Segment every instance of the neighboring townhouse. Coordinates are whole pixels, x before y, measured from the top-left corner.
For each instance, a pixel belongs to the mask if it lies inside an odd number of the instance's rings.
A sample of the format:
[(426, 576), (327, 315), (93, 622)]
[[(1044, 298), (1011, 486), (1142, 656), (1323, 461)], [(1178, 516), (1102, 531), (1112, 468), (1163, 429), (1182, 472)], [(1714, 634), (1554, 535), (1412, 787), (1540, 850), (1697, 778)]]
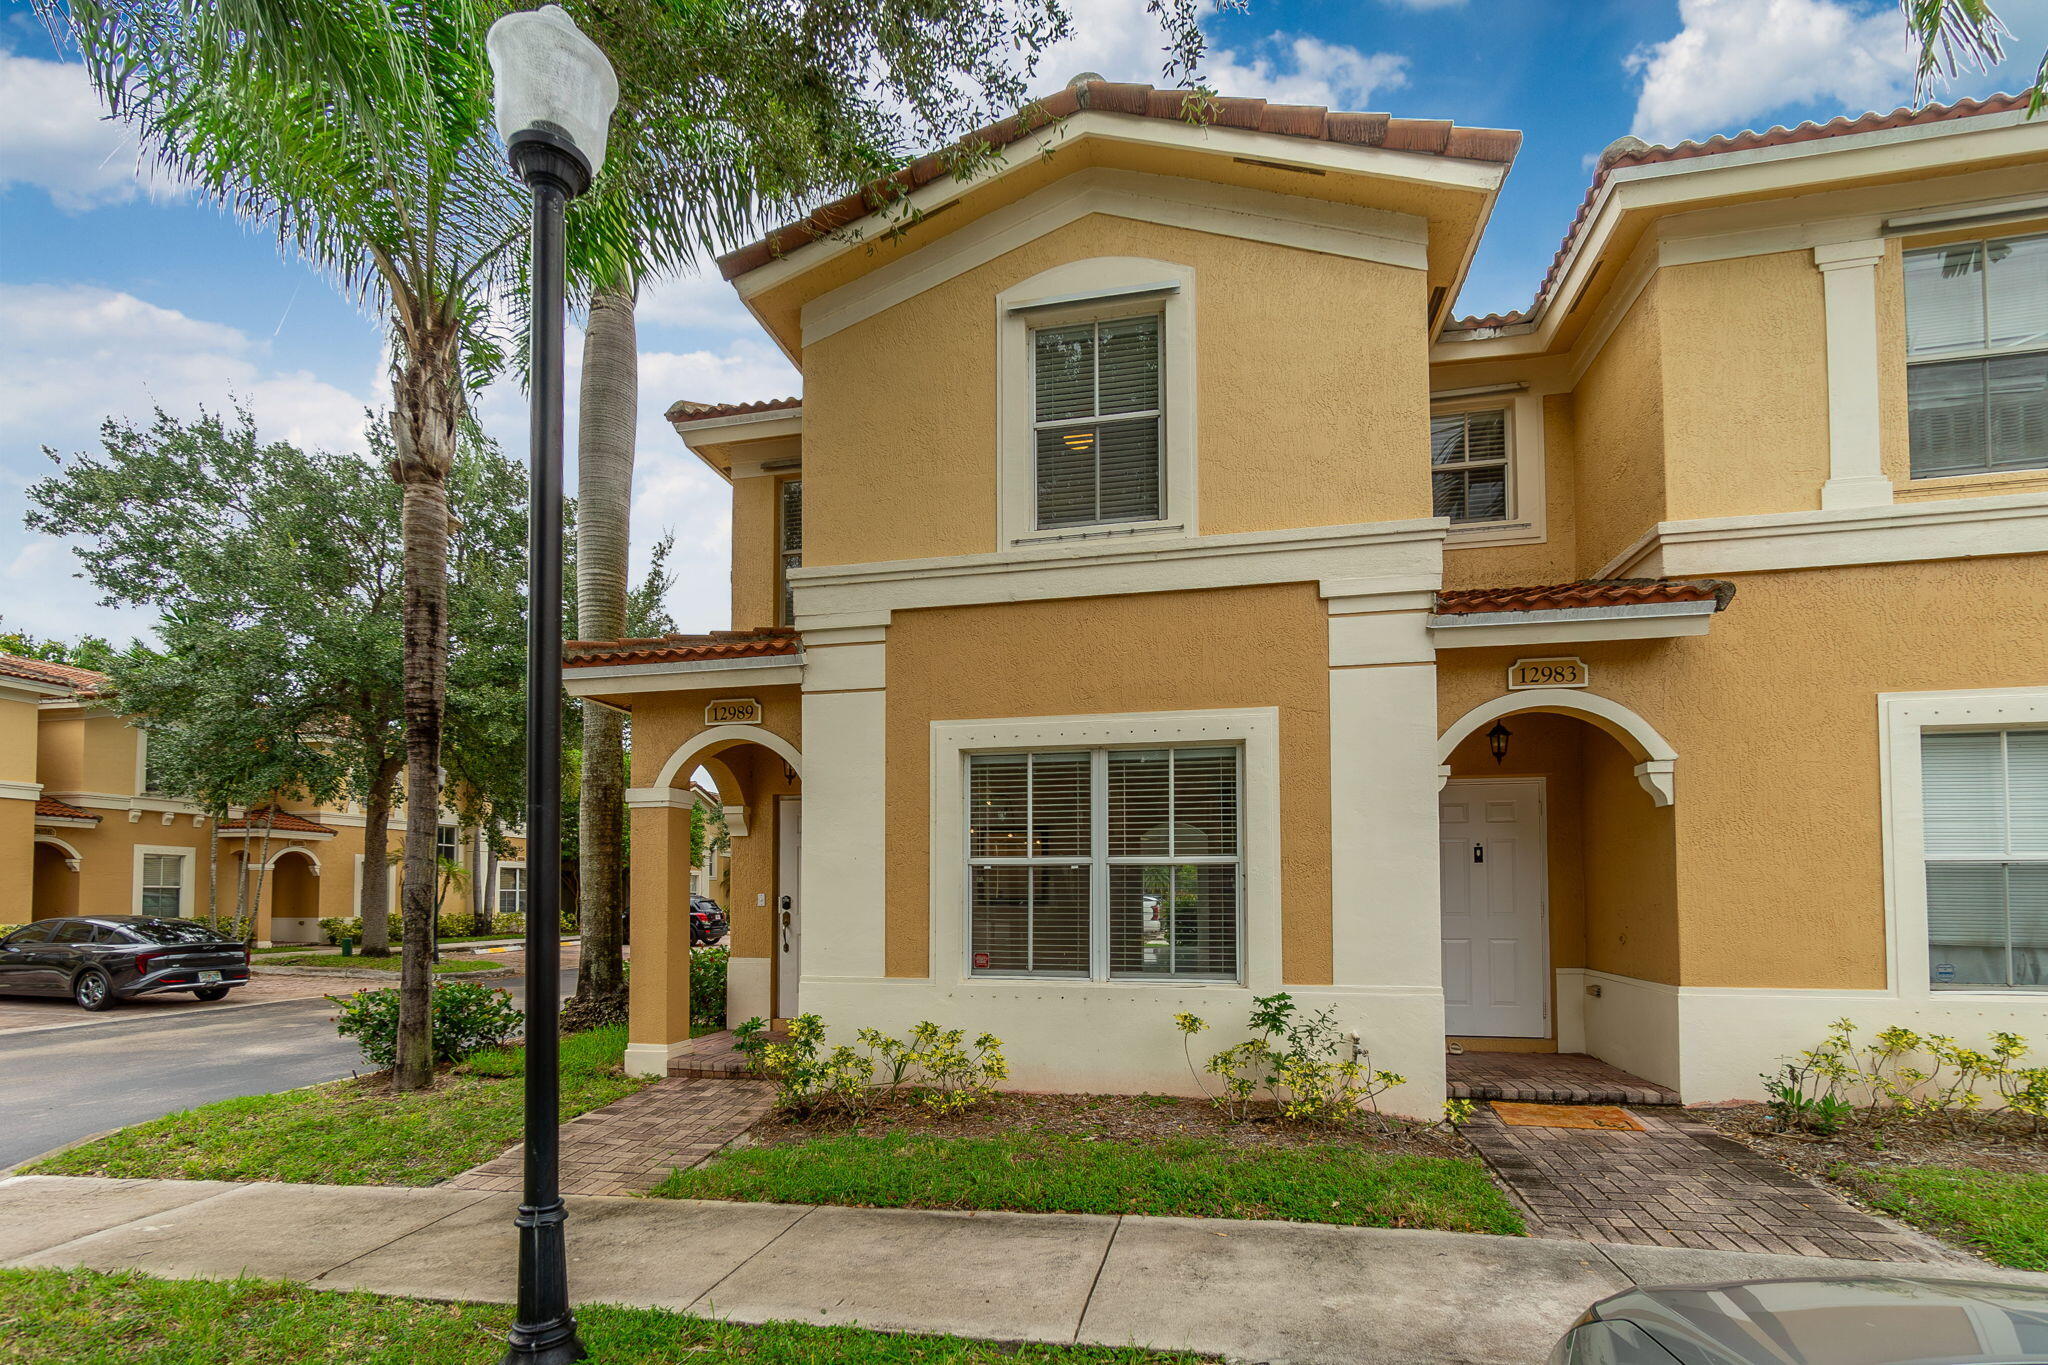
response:
[(930, 1020), (1002, 1036), (1020, 1089), (1191, 1091), (1176, 1010), (1234, 1030), (1260, 994), (1329, 1010), (1407, 1081), (1394, 1106), (1428, 1116), (1446, 1095), (1446, 1049), (1585, 1051), (1705, 1102), (1759, 1094), (1759, 1076), (1843, 1017), (1981, 1037), (2048, 1031), (2048, 128), (2002, 98), (1666, 147), (1612, 144), (1530, 310), (1478, 319), (1449, 316), (1520, 135), (1227, 97), (1191, 123), (1178, 93), (1085, 80), (1047, 102), (1054, 126), (996, 125), (1000, 169), (962, 184), (931, 158), (906, 172), (914, 222), (850, 197), (721, 260), (725, 276), (804, 376), (803, 399), (672, 408), (675, 430), (733, 489), (733, 632), (572, 644), (567, 686), (634, 712), (632, 1067), (660, 1072), (688, 1031), (685, 901), (691, 774), (706, 770), (729, 811), (733, 1018), (820, 1013), (838, 1032)]
[[(187, 917), (206, 914), (217, 852), (220, 912), (231, 914), (244, 867), (253, 891), (262, 872), (255, 933), (259, 943), (318, 942), (320, 918), (356, 915), (364, 875), (384, 877), (396, 911), (398, 871), (388, 856), (403, 846), (403, 814), (396, 815), (374, 867), (365, 868), (365, 820), (359, 808), (307, 806), (234, 812), (213, 831), (202, 808), (158, 791), (150, 772), (147, 735), (103, 695), (105, 674), (0, 653), (0, 924), (79, 914), (144, 914)], [(442, 857), (467, 869), (481, 869), (502, 910), (524, 913), (524, 855), (494, 863), (475, 832), (459, 829), (451, 815), (440, 829)], [(450, 883), (442, 908), (451, 912), (468, 908), (470, 890)]]

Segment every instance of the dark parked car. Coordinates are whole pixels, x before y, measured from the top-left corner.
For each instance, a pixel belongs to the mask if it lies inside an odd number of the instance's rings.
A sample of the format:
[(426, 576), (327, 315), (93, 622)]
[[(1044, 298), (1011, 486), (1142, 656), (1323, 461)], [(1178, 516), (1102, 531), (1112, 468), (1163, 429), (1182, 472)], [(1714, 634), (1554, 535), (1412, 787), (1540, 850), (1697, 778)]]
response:
[(1983, 1282), (1882, 1276), (1847, 1279), (1789, 1279), (1638, 1288), (1596, 1302), (1555, 1348), (1550, 1365), (2029, 1365), (2048, 1361), (2048, 1289)]
[(84, 1009), (99, 1011), (140, 995), (189, 991), (202, 1001), (217, 1001), (250, 978), (247, 946), (196, 921), (138, 916), (48, 918), (21, 928), (0, 941), (0, 994), (68, 996)]
[(727, 934), (729, 926), (724, 911), (711, 899), (701, 896), (691, 896), (691, 945), (696, 946), (716, 943)]

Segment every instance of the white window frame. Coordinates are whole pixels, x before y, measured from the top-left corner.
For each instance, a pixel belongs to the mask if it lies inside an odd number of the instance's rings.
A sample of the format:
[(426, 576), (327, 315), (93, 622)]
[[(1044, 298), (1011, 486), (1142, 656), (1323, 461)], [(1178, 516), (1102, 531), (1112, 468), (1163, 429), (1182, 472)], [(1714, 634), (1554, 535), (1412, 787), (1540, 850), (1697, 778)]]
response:
[[(1071, 262), (1034, 275), (996, 295), (998, 504), (1000, 547), (1140, 534), (1198, 534), (1195, 396), (1195, 271), (1189, 266), (1149, 258), (1105, 257)], [(1162, 516), (1153, 520), (1041, 529), (1036, 526), (1036, 421), (1032, 332), (1043, 327), (1138, 316), (1155, 311), (1161, 316)]]
[[(1989, 346), (1916, 356), (1908, 349), (1905, 355), (1910, 391), (1910, 372), (1913, 368), (1971, 361), (1989, 361), (2025, 355), (2048, 354), (2048, 345)], [(1910, 430), (1907, 441), (1907, 477), (1909, 486), (1961, 479), (2007, 479), (2035, 477), (2048, 473), (2048, 451), (2041, 463), (2012, 468), (1937, 472), (1922, 475), (1913, 472)], [(1910, 313), (1910, 306), (1903, 297), (1903, 282), (1907, 259), (1919, 253), (1944, 250), (1960, 246), (1974, 246), (1987, 250), (1992, 241), (2020, 238), (2048, 237), (2048, 232), (2023, 231), (2002, 233), (1987, 231), (1984, 235), (1925, 246), (1906, 243), (1901, 250), (1901, 313)], [(1981, 273), (1982, 289), (1988, 327), (1990, 294), (1988, 270)], [(1909, 428), (1911, 412), (1908, 402)], [(1905, 325), (1910, 328), (1909, 316)]]
[[(1228, 990), (1267, 994), (1281, 988), (1281, 933), (1279, 715), (1277, 708), (941, 722), (932, 723), (932, 959), (936, 981), (958, 989), (1157, 990)], [(978, 751), (1195, 747), (1235, 744), (1240, 750), (1240, 973), (1237, 979), (1171, 977), (1107, 976), (1106, 969), (1087, 978), (975, 973), (971, 963), (967, 756)], [(1106, 952), (1106, 935), (1091, 934), (1091, 953)]]
[(1432, 398), (1430, 413), (1432, 421), (1437, 417), (1484, 410), (1505, 410), (1507, 451), (1507, 516), (1497, 521), (1450, 523), (1446, 549), (1541, 543), (1547, 540), (1547, 506), (1541, 393), (1495, 392), (1460, 396), (1454, 393)]
[[(497, 863), (496, 882), (491, 890), (492, 900), (491, 904), (493, 916), (506, 913), (525, 914), (530, 901), (531, 888), (526, 879), (527, 863), (522, 860), (507, 860)], [(505, 890), (504, 883), (505, 873), (515, 871), (520, 873), (522, 881), (518, 893), (522, 907), (516, 911), (506, 911), (503, 907), (502, 897)]]
[(1931, 982), (1922, 781), (1921, 735), (1925, 731), (2011, 730), (2048, 727), (2048, 686), (1879, 694), (1881, 800), (1883, 811), (1888, 962), (1892, 993), (1907, 1000), (2036, 1002), (2048, 1016), (2048, 990), (2030, 987), (1936, 986)]
[(176, 856), (181, 859), (179, 890), (180, 894), (179, 918), (193, 918), (197, 912), (196, 891), (196, 850), (186, 846), (163, 846), (138, 844), (133, 847), (133, 865), (131, 887), (131, 913), (143, 916), (143, 872), (147, 854)]

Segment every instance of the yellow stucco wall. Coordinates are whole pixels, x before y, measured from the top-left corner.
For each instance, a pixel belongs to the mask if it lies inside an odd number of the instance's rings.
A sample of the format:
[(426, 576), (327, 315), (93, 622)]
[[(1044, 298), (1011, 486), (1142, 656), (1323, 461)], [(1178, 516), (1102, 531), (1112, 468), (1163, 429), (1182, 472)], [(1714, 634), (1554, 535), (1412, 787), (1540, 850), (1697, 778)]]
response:
[[(1674, 807), (1653, 808), (1622, 757), (1586, 767), (1588, 966), (1653, 980), (1708, 986), (1871, 989), (1884, 985), (1885, 958), (1877, 695), (1884, 692), (2038, 685), (2048, 674), (2048, 559), (2020, 556), (1743, 575), (1734, 601), (1705, 637), (1579, 645), (1566, 650), (1464, 650), (1440, 659), (1439, 715), (1443, 725), (1504, 690), (1505, 668), (1518, 655), (1569, 651), (1589, 663), (1593, 691), (1628, 705), (1665, 737), (1679, 753)], [(1668, 822), (1676, 910), (1658, 912)]]
[(922, 977), (929, 968), (930, 724), (935, 721), (1245, 707), (1278, 707), (1280, 718), (1283, 909), (1282, 973), (1291, 985), (1331, 981), (1327, 614), (1314, 583), (898, 612), (890, 624), (887, 707), (888, 975)]
[(0, 697), (0, 782), (34, 783), (38, 781), (38, 750), (36, 741), (38, 714), (36, 702), (31, 699), (16, 700)]
[(1100, 256), (1145, 256), (1195, 268), (1199, 519), (1204, 533), (1248, 531), (1428, 515), (1425, 292), (1422, 272), (1095, 214), (1043, 236), (806, 348), (806, 564), (813, 566), (989, 552), (997, 549), (996, 293), (1053, 265)]
[(732, 627), (743, 630), (777, 623), (779, 581), (777, 554), (777, 494), (779, 481), (769, 476), (736, 478), (732, 485), (731, 539), (731, 569)]
[(1576, 573), (1593, 574), (1665, 514), (1667, 495), (1663, 457), (1665, 424), (1662, 359), (1658, 342), (1664, 291), (1661, 277), (1652, 278), (1573, 392), (1573, 427), (1576, 458)]

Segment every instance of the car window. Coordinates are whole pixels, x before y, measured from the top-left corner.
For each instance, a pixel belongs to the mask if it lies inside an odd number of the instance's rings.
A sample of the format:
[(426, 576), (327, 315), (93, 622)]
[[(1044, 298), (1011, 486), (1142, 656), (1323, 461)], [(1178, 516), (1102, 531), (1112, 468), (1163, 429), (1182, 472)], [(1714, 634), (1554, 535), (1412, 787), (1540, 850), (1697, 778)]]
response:
[(63, 944), (91, 944), (98, 938), (99, 927), (88, 922), (70, 921), (62, 924), (53, 938), (55, 942)]
[(0, 946), (17, 947), (47, 941), (54, 926), (46, 923), (29, 925), (16, 931), (0, 941)]
[(150, 943), (169, 944), (230, 942), (234, 941), (203, 924), (193, 921), (181, 920), (151, 919), (123, 926), (129, 932)]

